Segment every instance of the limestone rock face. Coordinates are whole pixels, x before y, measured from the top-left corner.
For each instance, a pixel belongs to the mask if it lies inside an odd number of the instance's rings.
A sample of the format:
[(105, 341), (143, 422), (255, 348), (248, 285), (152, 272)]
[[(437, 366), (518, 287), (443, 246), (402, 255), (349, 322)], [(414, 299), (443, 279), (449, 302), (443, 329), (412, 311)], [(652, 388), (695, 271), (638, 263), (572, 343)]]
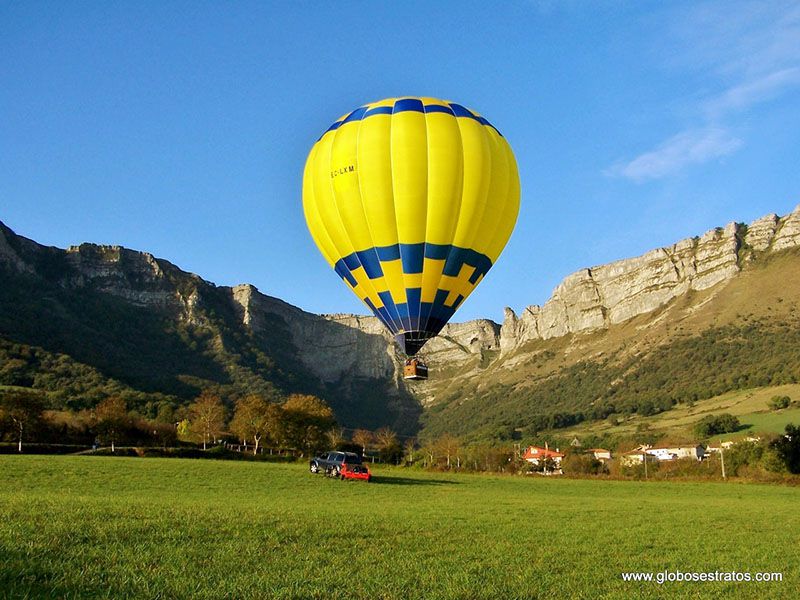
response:
[(445, 326), (438, 336), (430, 340), (423, 349), (423, 354), (433, 362), (450, 366), (459, 366), (486, 351), (499, 350), (500, 344), (500, 326), (492, 321), (484, 319), (480, 319), (462, 323), (450, 323)]
[(794, 211), (780, 220), (772, 245), (772, 250), (776, 251), (800, 245), (800, 205), (798, 205)]
[(238, 307), (241, 321), (254, 332), (262, 332), (272, 325), (276, 316), (282, 320), (288, 330), (298, 358), (313, 372), (325, 382), (335, 382), (346, 376), (400, 381), (399, 359), (395, 359), (392, 341), (388, 333), (377, 318), (351, 315), (313, 315), (280, 300), (261, 294), (253, 285), (245, 284), (231, 288), (231, 298)]
[(686, 239), (666, 248), (655, 249), (641, 256), (579, 271), (565, 278), (556, 288), (551, 298), (541, 307), (534, 305), (527, 308), (518, 316), (508, 307), (500, 334), (500, 348), (505, 353), (531, 340), (559, 337), (571, 333), (601, 329), (654, 310), (690, 290), (705, 290), (735, 277), (740, 271), (740, 250), (743, 242), (756, 252), (775, 251), (800, 245), (800, 205), (793, 213), (781, 219), (774, 215), (764, 216), (745, 228), (733, 223), (709, 231), (699, 238)]
[(760, 251), (766, 250), (770, 245), (773, 239), (779, 223), (779, 219), (777, 215), (773, 213), (765, 216), (751, 223), (745, 237), (745, 241), (753, 250)]
[(739, 240), (736, 236), (737, 232), (737, 227), (735, 223), (730, 223), (723, 229), (711, 230), (701, 237), (696, 247), (694, 263), (695, 267), (695, 273), (689, 277), (691, 281), (691, 289), (700, 290), (706, 289), (734, 276), (739, 272), (738, 259)]
[(73, 287), (87, 287), (123, 298), (135, 305), (164, 308), (183, 308), (182, 300), (175, 288), (167, 279), (158, 262), (151, 254), (129, 250), (118, 246), (106, 246), (90, 244), (83, 244), (79, 246), (71, 246), (66, 250), (65, 261), (71, 268), (68, 275), (64, 280), (64, 284)]

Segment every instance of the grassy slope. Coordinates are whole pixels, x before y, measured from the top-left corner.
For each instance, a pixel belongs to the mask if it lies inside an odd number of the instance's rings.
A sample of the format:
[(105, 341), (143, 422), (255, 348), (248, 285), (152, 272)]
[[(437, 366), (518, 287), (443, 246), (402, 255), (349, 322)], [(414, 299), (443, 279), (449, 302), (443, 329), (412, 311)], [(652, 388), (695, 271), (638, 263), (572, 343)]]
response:
[[(183, 460), (21, 456), (0, 458), (0, 594), (10, 597), (273, 598), (601, 598), (658, 597), (793, 598), (800, 578), (800, 553), (794, 537), (800, 523), (796, 508), (800, 495), (798, 488), (750, 485), (644, 483), (434, 474), (378, 469), (376, 484), (342, 482), (309, 475), (304, 466)], [(622, 582), (620, 572), (629, 570), (662, 571), (782, 571), (783, 583), (670, 583), (663, 585)]]
[(693, 431), (694, 424), (707, 415), (727, 413), (737, 416), (742, 424), (742, 429), (736, 432), (713, 438), (714, 440), (736, 438), (763, 432), (781, 433), (786, 425), (800, 423), (800, 407), (795, 403), (786, 409), (775, 411), (769, 409), (767, 403), (775, 395), (787, 395), (794, 400), (800, 400), (800, 383), (729, 392), (706, 400), (699, 401), (693, 405), (680, 405), (670, 411), (647, 417), (634, 415), (616, 425), (603, 421), (586, 423), (558, 432), (564, 436), (577, 435), (606, 435), (624, 436), (645, 428), (652, 432), (662, 433), (669, 439), (680, 441), (695, 440), (696, 435)]

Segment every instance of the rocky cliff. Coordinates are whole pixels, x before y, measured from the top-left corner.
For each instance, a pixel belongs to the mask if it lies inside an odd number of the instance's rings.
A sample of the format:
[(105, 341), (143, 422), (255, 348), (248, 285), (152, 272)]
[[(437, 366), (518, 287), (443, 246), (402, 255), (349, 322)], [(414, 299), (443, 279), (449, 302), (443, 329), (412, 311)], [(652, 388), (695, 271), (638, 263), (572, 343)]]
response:
[(257, 333), (269, 327), (267, 315), (277, 315), (286, 322), (299, 358), (323, 381), (333, 383), (345, 377), (361, 377), (375, 379), (387, 379), (397, 382), (400, 373), (394, 347), (379, 321), (373, 317), (365, 317), (353, 315), (313, 315), (280, 300), (262, 294), (252, 285), (245, 284), (231, 288), (231, 298), (240, 307), (242, 322)]
[(709, 231), (700, 237), (683, 240), (669, 247), (656, 249), (641, 256), (581, 270), (566, 277), (543, 306), (531, 305), (518, 315), (506, 307), (504, 321), (500, 331), (500, 348), (506, 353), (532, 340), (550, 339), (572, 333), (598, 330), (655, 310), (691, 290), (704, 290), (733, 278), (740, 272), (744, 261), (756, 260), (761, 253), (776, 251), (800, 245), (800, 206), (782, 219), (772, 213), (748, 225), (733, 223)]

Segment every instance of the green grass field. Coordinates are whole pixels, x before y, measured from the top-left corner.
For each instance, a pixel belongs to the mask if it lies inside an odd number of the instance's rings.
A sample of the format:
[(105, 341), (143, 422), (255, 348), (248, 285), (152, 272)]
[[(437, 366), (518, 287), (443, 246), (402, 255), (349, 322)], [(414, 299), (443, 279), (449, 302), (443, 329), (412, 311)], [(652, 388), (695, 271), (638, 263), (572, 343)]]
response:
[[(799, 512), (800, 488), (738, 484), (628, 482), (425, 473), (414, 470), (375, 468), (376, 482), (343, 482), (309, 474), (304, 465), (204, 460), (34, 456), (0, 456), (0, 597), (202, 598), (651, 598), (670, 597), (795, 598), (800, 580)], [(623, 583), (621, 571), (781, 571), (781, 583)]]

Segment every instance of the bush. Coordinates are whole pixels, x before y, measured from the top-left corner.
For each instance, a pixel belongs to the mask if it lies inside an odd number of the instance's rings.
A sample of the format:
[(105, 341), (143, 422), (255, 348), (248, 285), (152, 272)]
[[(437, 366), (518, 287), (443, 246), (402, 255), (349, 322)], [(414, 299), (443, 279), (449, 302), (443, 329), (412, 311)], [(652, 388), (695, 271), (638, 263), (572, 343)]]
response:
[(740, 429), (741, 425), (737, 417), (727, 413), (722, 414), (706, 416), (695, 424), (695, 431), (699, 437), (706, 438), (725, 433), (735, 432)]
[(664, 461), (660, 463), (657, 473), (654, 478), (662, 480), (674, 478), (716, 478), (721, 476), (721, 468), (716, 456), (702, 461), (691, 458), (685, 458), (669, 461)]
[(589, 454), (569, 454), (562, 459), (561, 467), (566, 475), (584, 475), (588, 474), (593, 475), (606, 474), (608, 470), (603, 462), (595, 458)]
[(744, 467), (754, 467), (759, 465), (764, 454), (765, 445), (760, 443), (740, 442), (733, 445), (730, 449), (725, 450), (724, 458), (728, 476), (737, 476)]
[(773, 448), (771, 447), (764, 450), (761, 458), (760, 465), (766, 471), (774, 473), (785, 473), (787, 470), (787, 464), (784, 462), (783, 457)]
[(788, 396), (783, 396), (775, 395), (768, 401), (768, 405), (771, 409), (776, 410), (787, 408), (791, 403), (791, 398)]
[(800, 473), (800, 426), (790, 425), (785, 426), (785, 434), (779, 437), (770, 444), (770, 448), (776, 452), (778, 458), (789, 472), (795, 474)]
[(615, 461), (615, 467), (612, 471), (612, 475), (642, 479), (654, 477), (661, 466), (661, 461), (648, 461), (646, 467), (644, 463), (623, 464), (619, 461)]

